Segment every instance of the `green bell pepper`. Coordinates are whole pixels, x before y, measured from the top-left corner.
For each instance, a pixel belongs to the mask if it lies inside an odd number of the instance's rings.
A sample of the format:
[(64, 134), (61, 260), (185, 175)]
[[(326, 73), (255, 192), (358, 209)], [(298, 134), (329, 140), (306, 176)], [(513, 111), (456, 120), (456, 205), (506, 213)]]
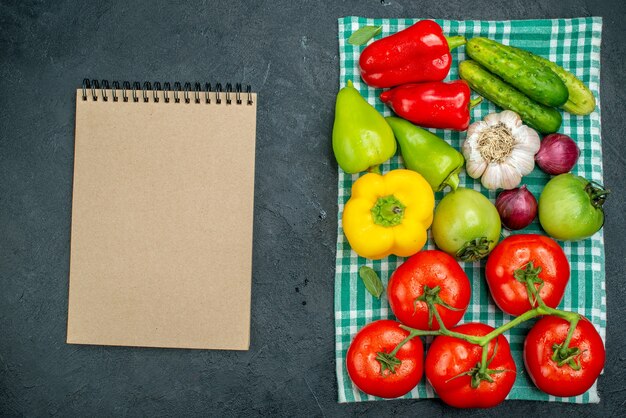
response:
[(463, 155), (441, 138), (436, 135), (405, 120), (397, 117), (387, 117), (386, 120), (391, 127), (400, 147), (405, 167), (421, 174), (428, 182), (435, 192), (442, 190), (449, 185), (453, 191), (458, 187), (459, 179), (458, 175), (465, 162)]
[(332, 136), (332, 143), (335, 156), (340, 167), (346, 172), (352, 174), (367, 170), (377, 172), (379, 165), (387, 160), (395, 154), (397, 147), (393, 132), (383, 116), (361, 96), (353, 86), (352, 81), (348, 81), (347, 86), (340, 90), (336, 100), (335, 117)]

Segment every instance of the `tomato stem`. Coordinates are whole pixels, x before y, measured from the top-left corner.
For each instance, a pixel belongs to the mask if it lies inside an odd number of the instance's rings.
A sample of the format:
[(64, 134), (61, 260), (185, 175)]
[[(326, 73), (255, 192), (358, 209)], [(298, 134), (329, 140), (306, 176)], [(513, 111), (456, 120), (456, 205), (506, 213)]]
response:
[(447, 330), (447, 328), (443, 322), (443, 321), (434, 303), (431, 302), (428, 307), (429, 309), (429, 315), (432, 311), (439, 325), (439, 328), (443, 330)]
[(465, 262), (473, 262), (483, 258), (490, 252), (490, 245), (493, 241), (486, 238), (488, 237), (481, 237), (464, 243), (463, 246), (455, 253), (456, 257)]
[(482, 337), (473, 336), (464, 334), (449, 330), (445, 328), (438, 330), (420, 330), (409, 327), (405, 325), (400, 325), (400, 329), (401, 328), (410, 332), (411, 333), (410, 337), (412, 338), (416, 336), (435, 336), (444, 335), (464, 340), (474, 344), (480, 345), (480, 341)]
[(568, 347), (576, 327), (578, 322), (580, 318), (577, 314), (570, 322), (570, 326), (565, 340), (563, 344), (563, 348), (567, 349)]
[(395, 368), (401, 364), (401, 360), (400, 360), (394, 355), (390, 353), (381, 352), (377, 352), (376, 360), (380, 363), (381, 368), (379, 373), (383, 376), (385, 376), (384, 371), (388, 369), (390, 374), (395, 374)]
[(580, 319), (580, 315), (573, 313), (575, 315), (568, 315), (566, 319), (570, 322), (567, 336), (562, 344), (556, 344), (552, 347), (553, 351), (552, 360), (556, 362), (559, 367), (561, 367), (566, 364), (570, 366), (574, 370), (579, 370), (581, 366), (578, 361), (578, 357), (583, 353), (578, 347), (569, 347), (572, 338), (577, 325)]
[[(552, 308), (546, 305), (538, 294), (540, 289), (535, 288), (536, 280), (526, 278), (526, 273), (524, 273), (529, 295), (533, 293), (535, 302), (538, 306), (526, 312), (483, 336), (476, 336), (459, 333), (446, 328), (433, 302), (427, 299), (426, 302), (440, 326), (440, 330), (419, 330), (403, 325), (399, 326), (410, 333), (389, 355), (395, 355), (402, 345), (416, 336), (438, 336), (443, 335), (457, 338), (482, 347), (481, 361), (473, 368), (454, 377), (453, 379), (465, 375), (471, 375), (471, 388), (477, 388), (482, 380), (493, 382), (490, 375), (505, 372), (510, 370), (488, 369), (489, 365), (495, 356), (497, 348), (497, 339), (491, 359), (488, 354), (490, 342), (498, 336), (522, 323), (538, 316), (550, 315), (559, 317), (569, 322), (570, 326), (566, 338), (562, 344), (553, 346), (554, 353), (552, 359), (560, 367), (566, 364), (575, 370), (581, 369), (578, 358), (582, 353), (578, 347), (569, 347), (576, 326), (581, 317), (578, 313)], [(533, 270), (532, 262), (526, 270)]]
[[(456, 338), (484, 347), (492, 340), (498, 336), (522, 323), (538, 316), (547, 315), (552, 315), (560, 317), (568, 321), (572, 324), (576, 317), (576, 323), (580, 317), (577, 313), (573, 312), (560, 310), (551, 308), (544, 304), (530, 310), (495, 329), (489, 333), (481, 337), (464, 334), (449, 330), (445, 327), (439, 330), (420, 330), (409, 327), (405, 325), (400, 325), (401, 328), (410, 332), (410, 334), (406, 339), (407, 341), (417, 336), (435, 336), (444, 335)], [(438, 312), (435, 312), (435, 317), (438, 317)], [(569, 338), (565, 341), (569, 344)], [(400, 348), (396, 347), (395, 352)], [(405, 342), (404, 340), (399, 346)]]
[[(489, 344), (485, 344), (487, 345), (482, 346), (482, 355), (481, 360), (480, 371), (484, 373), (486, 370), (488, 366), (488, 358)], [(495, 356), (495, 351), (494, 354)]]
[(416, 311), (418, 302), (423, 302), (427, 304), (428, 312), (428, 325), (429, 329), (432, 329), (432, 323), (433, 315), (436, 319), (440, 329), (446, 329), (442, 319), (435, 305), (440, 305), (447, 309), (455, 311), (459, 311), (462, 309), (453, 307), (444, 301), (439, 295), (441, 288), (440, 286), (436, 286), (431, 289), (428, 285), (424, 285), (422, 294), (414, 300), (414, 308)]
[(415, 337), (417, 335), (412, 335), (412, 333), (410, 333), (406, 338), (396, 345), (396, 347), (388, 354), (391, 356), (395, 356), (402, 346)]
[(395, 346), (393, 350), (389, 353), (381, 352), (377, 352), (376, 360), (381, 364), (381, 376), (385, 370), (389, 370), (391, 374), (395, 373), (395, 367), (399, 366), (402, 362), (396, 356), (399, 350), (408, 342), (417, 336), (428, 335), (439, 335), (438, 331), (423, 331), (410, 328), (400, 324), (400, 328), (409, 331), (409, 335)]
[(610, 190), (606, 189), (601, 185), (596, 182), (590, 182), (586, 185), (585, 190), (589, 196), (593, 206), (598, 209), (602, 208), (607, 196), (610, 194)]
[[(409, 335), (399, 343), (396, 346), (390, 353), (382, 352), (377, 352), (376, 360), (378, 361), (381, 367), (380, 374), (384, 375), (385, 370), (389, 370), (390, 373), (395, 374), (395, 368), (401, 364), (401, 360), (396, 357), (396, 355), (401, 348), (403, 346), (409, 341), (419, 335), (412, 331), (414, 330), (409, 330)], [(405, 329), (404, 328), (401, 324), (401, 328)]]
[(545, 305), (541, 307), (541, 315), (550, 315), (559, 317), (571, 323), (575, 320), (576, 324), (580, 318), (580, 315), (574, 312), (566, 311), (561, 310), (549, 307)]
[[(534, 267), (532, 260), (525, 265), (520, 268), (515, 270), (513, 273), (514, 278), (518, 281), (525, 284), (529, 300), (531, 307), (542, 306), (546, 306), (539, 294), (543, 286), (544, 282), (539, 276), (542, 270), (541, 266)], [(538, 284), (538, 288), (534, 286)]]
[(486, 335), (480, 338), (479, 345), (484, 346), (488, 344), (493, 339), (512, 328), (526, 321), (535, 317), (543, 314), (543, 307), (539, 306), (537, 308), (530, 310), (510, 321), (495, 329)]
[[(401, 324), (400, 328), (410, 332), (410, 335), (404, 340), (409, 340), (415, 337), (420, 336), (432, 336), (445, 335), (439, 330), (420, 330), (409, 327), (405, 325)], [(403, 341), (397, 345), (406, 343)], [(394, 350), (398, 349), (398, 346)], [(465, 334), (458, 334), (461, 335)]]
[(492, 375), (500, 373), (509, 372), (515, 373), (515, 370), (505, 369), (489, 369), (488, 367), (495, 357), (498, 347), (498, 340), (496, 339), (492, 356), (488, 359), (489, 345), (483, 346), (482, 351), (481, 362), (477, 363), (474, 367), (447, 380), (446, 383), (459, 377), (467, 375), (470, 376), (470, 386), (474, 389), (478, 388), (482, 381), (486, 381), (490, 383), (494, 382)]

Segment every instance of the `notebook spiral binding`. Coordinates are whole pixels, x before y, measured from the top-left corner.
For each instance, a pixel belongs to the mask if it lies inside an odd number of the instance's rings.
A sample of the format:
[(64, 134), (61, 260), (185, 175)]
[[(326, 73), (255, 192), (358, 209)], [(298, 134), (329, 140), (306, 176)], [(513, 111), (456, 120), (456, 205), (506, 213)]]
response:
[[(100, 96), (103, 101), (109, 101), (107, 90), (111, 92), (111, 98), (114, 103), (120, 100), (124, 102), (132, 101), (137, 102), (141, 101), (146, 102), (152, 101), (158, 103), (162, 98), (165, 103), (169, 103), (172, 98), (174, 103), (191, 103), (193, 93), (193, 102), (211, 104), (211, 93), (215, 93), (215, 104), (221, 104), (223, 95), (227, 105), (232, 104), (232, 96), (234, 95), (236, 104), (240, 105), (243, 103), (242, 98), (243, 88), (241, 83), (236, 83), (234, 89), (231, 83), (227, 83), (224, 89), (219, 82), (214, 87), (209, 83), (205, 83), (203, 87), (200, 82), (195, 82), (193, 87), (191, 82), (185, 82), (183, 86), (179, 81), (174, 83), (174, 90), (169, 82), (156, 82), (152, 83), (145, 81), (143, 85), (139, 82), (132, 82), (125, 81), (121, 83), (117, 81), (97, 80), (84, 79), (82, 85), (82, 100), (87, 101), (90, 94), (93, 101), (97, 101)], [(251, 85), (246, 85), (245, 90), (247, 96), (246, 105), (253, 105)], [(171, 99), (169, 91), (174, 91)], [(204, 101), (200, 98), (204, 94)], [(181, 92), (183, 97), (181, 102)]]

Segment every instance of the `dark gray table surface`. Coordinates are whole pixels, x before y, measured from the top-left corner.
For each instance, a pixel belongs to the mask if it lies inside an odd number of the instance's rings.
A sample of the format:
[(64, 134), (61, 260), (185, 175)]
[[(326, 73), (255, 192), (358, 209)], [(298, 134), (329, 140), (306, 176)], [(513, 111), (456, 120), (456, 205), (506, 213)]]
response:
[[(339, 1), (223, 1), (153, 2), (1, 1), (0, 6), (0, 416), (85, 415), (153, 416), (202, 415), (208, 416), (271, 415), (293, 416), (384, 415), (441, 416), (455, 411), (436, 400), (379, 402), (338, 405), (334, 355), (333, 284), (336, 231), (336, 166), (330, 145), (334, 101), (338, 86), (337, 18), (346, 15), (464, 19), (508, 19), (600, 16), (604, 17), (601, 84), (605, 184), (615, 191), (607, 203), (605, 228), (608, 319), (606, 371), (599, 381), (600, 405), (581, 405), (512, 401), (487, 411), (457, 411), (462, 416), (557, 414), (623, 416), (626, 410), (625, 232), (624, 200), (626, 157), (624, 68), (626, 7), (623, 0), (597, 1), (476, 0), (472, 2), (395, 0)], [(84, 77), (117, 80), (172, 80), (243, 81), (260, 93), (258, 109), (251, 348), (246, 352), (201, 351), (65, 345), (74, 122), (74, 91)]]

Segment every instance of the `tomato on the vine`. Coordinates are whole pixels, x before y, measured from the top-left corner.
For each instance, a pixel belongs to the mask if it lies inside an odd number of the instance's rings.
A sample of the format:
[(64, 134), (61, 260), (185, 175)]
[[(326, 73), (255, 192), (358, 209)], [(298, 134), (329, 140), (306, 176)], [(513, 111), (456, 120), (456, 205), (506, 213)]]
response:
[(398, 322), (391, 320), (378, 320), (365, 326), (357, 333), (348, 349), (346, 359), (348, 373), (353, 382), (360, 390), (371, 395), (387, 398), (394, 398), (406, 394), (418, 384), (423, 374), (423, 345), (419, 337), (413, 338), (402, 345), (395, 355), (391, 355), (394, 348), (408, 336), (409, 332), (401, 328)]
[(563, 346), (570, 328), (570, 323), (564, 319), (553, 316), (546, 316), (539, 320), (528, 333), (524, 345), (524, 361), (528, 372), (532, 380), (539, 389), (551, 395), (564, 397), (577, 396), (587, 391), (594, 383), (603, 369), (605, 360), (605, 350), (601, 337), (592, 324), (585, 318), (581, 318), (578, 322), (567, 347)]
[(449, 328), (457, 324), (462, 318), (468, 306), (470, 299), (471, 287), (467, 276), (456, 260), (451, 256), (441, 251), (436, 250), (420, 251), (409, 258), (395, 270), (390, 279), (387, 289), (387, 294), (392, 311), (399, 321), (413, 328), (424, 330), (432, 329), (437, 331), (440, 327), (437, 320), (433, 316), (433, 311), (429, 309), (429, 305), (434, 306), (445, 326)]
[(505, 312), (517, 316), (533, 308), (530, 303), (528, 285), (537, 290), (539, 296), (548, 307), (556, 308), (561, 300), (570, 277), (570, 268), (566, 255), (557, 242), (546, 236), (535, 234), (520, 234), (510, 236), (499, 243), (494, 249), (487, 260), (485, 273), (488, 286), (497, 306)]
[[(425, 372), (427, 379), (438, 395), (446, 404), (460, 408), (483, 408), (492, 407), (503, 401), (509, 393), (514, 383), (516, 376), (516, 366), (511, 354), (509, 343), (503, 335), (499, 335), (488, 343), (488, 361), (486, 370), (480, 370), (483, 349), (478, 345), (450, 336), (439, 336), (435, 338), (427, 353), (425, 364)], [(484, 336), (495, 329), (482, 323), (467, 323), (456, 327), (451, 330), (467, 335)]]

